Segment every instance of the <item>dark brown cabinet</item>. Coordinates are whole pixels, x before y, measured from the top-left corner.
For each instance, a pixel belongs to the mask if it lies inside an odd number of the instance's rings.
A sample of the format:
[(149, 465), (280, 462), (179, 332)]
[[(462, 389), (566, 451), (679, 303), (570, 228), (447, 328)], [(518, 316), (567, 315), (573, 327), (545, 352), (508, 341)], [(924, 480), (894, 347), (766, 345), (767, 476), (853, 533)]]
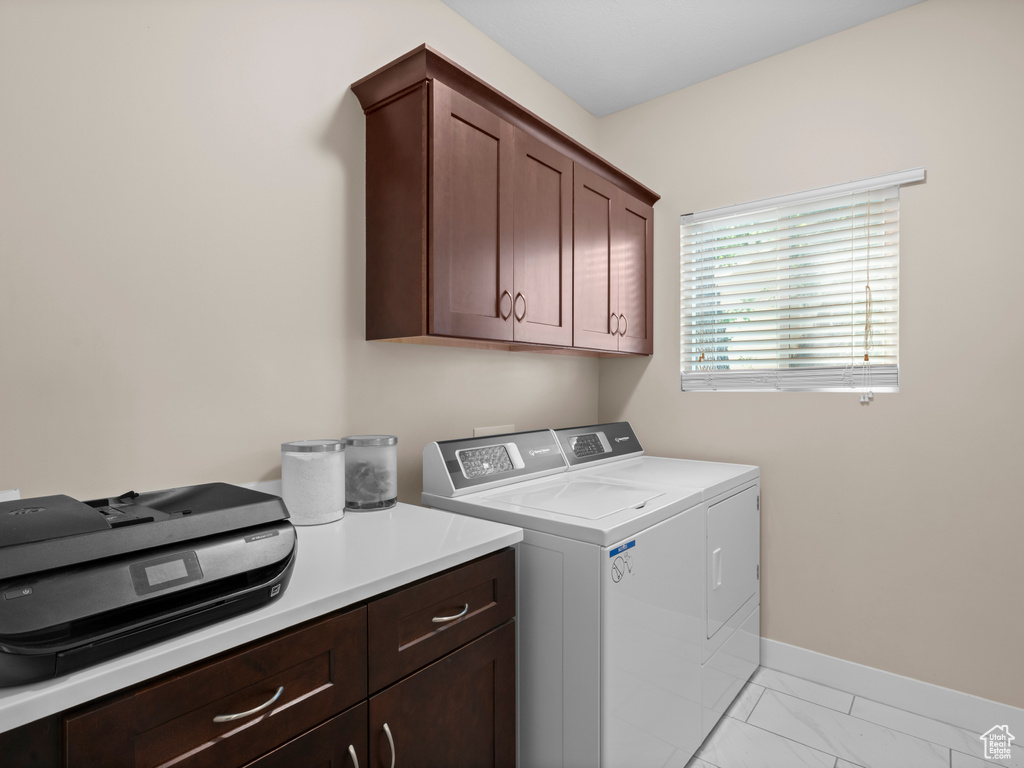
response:
[(370, 766), (388, 768), (392, 763), (403, 768), (514, 768), (515, 764), (515, 576), (515, 555), (511, 550), (473, 562), (371, 602), (368, 608), (369, 666), (369, 700)]
[(497, 629), (370, 698), (370, 766), (401, 766), (405, 768), (515, 768), (515, 628), (511, 623)]
[(171, 764), (192, 768), (220, 768), (245, 765), (366, 698), (366, 607), (361, 607), (261, 643), (199, 667), (144, 686), (111, 702), (65, 717), (66, 768), (138, 768)]
[(630, 352), (651, 355), (653, 351), (653, 207), (621, 190), (616, 208), (617, 222), (615, 230), (619, 246), (617, 252), (618, 269), (617, 282), (618, 312), (620, 316), (618, 331), (620, 352)]
[(517, 129), (515, 136), (514, 235), (514, 291), (512, 307), (515, 341), (572, 346), (572, 309), (573, 297), (572, 274), (572, 191), (573, 165), (571, 160), (521, 129)]
[(369, 601), (112, 696), (1, 734), (5, 765), (14, 768), (153, 768), (170, 765), (182, 768), (250, 768), (390, 766), (393, 743), (396, 768), (422, 766), (515, 767), (516, 700), (515, 695), (515, 553), (507, 549), (448, 570)]
[(363, 703), (328, 721), (249, 764), (246, 768), (353, 768), (367, 765), (367, 704)]
[(572, 255), (571, 230), (572, 202), (572, 164), (571, 160), (437, 80), (432, 85), (431, 195), (431, 305), (429, 333), (446, 336), (571, 346)]
[[(352, 85), (366, 115), (367, 296), (366, 339), (511, 349), (572, 350), (588, 354), (651, 353), (651, 206), (659, 196), (430, 48), (422, 46)], [(615, 268), (605, 267), (605, 325), (614, 310), (616, 326), (601, 331), (595, 319), (600, 306), (600, 279), (576, 274), (591, 267), (591, 259), (574, 252), (584, 242), (573, 237), (573, 225), (592, 201), (578, 201), (573, 179), (583, 173), (607, 186), (616, 211), (608, 223), (607, 255), (616, 254)], [(646, 222), (642, 238), (637, 238), (637, 211)], [(582, 335), (577, 330), (581, 300), (584, 322)]]
[(617, 271), (613, 267), (614, 251), (613, 247), (616, 188), (605, 180), (579, 169), (574, 180), (573, 246), (574, 250), (574, 291), (576, 298), (574, 309), (574, 343), (578, 346), (603, 350), (618, 350), (617, 335), (613, 335), (612, 317), (617, 307)]
[(574, 346), (599, 350), (651, 354), (653, 350), (652, 324), (653, 320), (653, 215), (651, 207), (586, 169), (576, 167), (574, 182), (573, 248), (574, 252)]
[(61, 717), (58, 713), (5, 732), (0, 732), (0, 763), (6, 768), (56, 768), (62, 765)]
[(513, 339), (511, 316), (513, 309), (513, 192), (514, 126), (437, 81), (432, 88), (431, 194), (432, 270), (431, 305), (434, 311), (429, 314), (429, 333), (441, 335), (501, 340)]
[(515, 554), (509, 550), (433, 577), (373, 601), (368, 605), (368, 637), (371, 650), (368, 669), (368, 690), (373, 694), (494, 628), (510, 621), (515, 615)]

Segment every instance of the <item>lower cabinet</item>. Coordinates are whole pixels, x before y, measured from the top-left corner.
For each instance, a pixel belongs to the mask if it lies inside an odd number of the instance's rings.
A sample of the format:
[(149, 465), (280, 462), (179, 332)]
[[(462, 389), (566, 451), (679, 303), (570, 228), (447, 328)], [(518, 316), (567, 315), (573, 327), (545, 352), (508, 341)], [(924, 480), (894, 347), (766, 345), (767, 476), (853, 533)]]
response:
[(513, 624), (506, 624), (380, 693), (370, 698), (370, 766), (413, 768), (480, 768), (486, 766), (515, 768), (515, 630)]
[(251, 763), (245, 768), (349, 768), (360, 768), (367, 765), (367, 703), (362, 703)]
[(515, 554), (509, 548), (425, 579), (369, 601), (106, 698), (0, 735), (0, 745), (15, 749), (0, 759), (5, 768), (328, 768), (410, 768), (433, 766), (448, 768), (514, 768), (516, 731), (515, 664)]

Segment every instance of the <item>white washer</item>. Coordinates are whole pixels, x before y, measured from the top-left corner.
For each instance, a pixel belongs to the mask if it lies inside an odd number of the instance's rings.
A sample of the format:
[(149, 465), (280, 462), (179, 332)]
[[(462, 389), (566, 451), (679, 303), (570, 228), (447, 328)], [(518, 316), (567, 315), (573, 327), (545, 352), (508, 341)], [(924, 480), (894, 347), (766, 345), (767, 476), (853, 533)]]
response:
[[(736, 620), (731, 615), (709, 635), (705, 589), (705, 553), (708, 504), (705, 499), (717, 486), (686, 486), (675, 478), (633, 479), (613, 476), (643, 452), (628, 423), (554, 431), (546, 430), (432, 443), (423, 452), (423, 504), (523, 527), (524, 539), (518, 546), (518, 598), (519, 763), (525, 767), (660, 768), (671, 760), (684, 764), (702, 743), (712, 711), (704, 678), (710, 644), (721, 650), (732, 645), (715, 639)], [(746, 486), (757, 489), (756, 468), (748, 468)], [(721, 477), (719, 494), (728, 499), (728, 476)], [(574, 472), (558, 443), (564, 442), (572, 459)]]
[(628, 444), (637, 439), (627, 422), (554, 430), (570, 470), (589, 476), (645, 484), (701, 489), (705, 520), (703, 533), (704, 547), (702, 663), (702, 712), (701, 741), (707, 736), (759, 664), (760, 542), (760, 474), (757, 466), (634, 455), (621, 458), (592, 449), (592, 445), (606, 445), (613, 441)]

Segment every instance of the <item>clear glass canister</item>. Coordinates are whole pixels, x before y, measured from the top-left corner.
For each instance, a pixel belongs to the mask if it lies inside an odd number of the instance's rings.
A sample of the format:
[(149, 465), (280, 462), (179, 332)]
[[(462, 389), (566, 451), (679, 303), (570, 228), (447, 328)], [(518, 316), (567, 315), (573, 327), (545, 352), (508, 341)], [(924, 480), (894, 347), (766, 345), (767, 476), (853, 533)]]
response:
[(397, 437), (392, 435), (358, 435), (345, 437), (345, 507), (352, 510), (371, 510), (392, 507), (397, 503)]
[(298, 525), (315, 525), (331, 522), (343, 517), (345, 504), (344, 481), (344, 442), (336, 439), (289, 441), (281, 445), (282, 487), (282, 497), (288, 509), (292, 523)]

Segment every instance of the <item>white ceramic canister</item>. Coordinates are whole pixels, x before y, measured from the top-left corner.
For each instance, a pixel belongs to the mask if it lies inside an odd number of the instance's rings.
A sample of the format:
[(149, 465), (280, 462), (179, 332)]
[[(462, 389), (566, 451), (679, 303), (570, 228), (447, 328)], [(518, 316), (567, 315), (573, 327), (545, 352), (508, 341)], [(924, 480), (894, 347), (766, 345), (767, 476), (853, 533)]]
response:
[(294, 525), (316, 525), (334, 521), (343, 517), (345, 502), (344, 448), (343, 441), (335, 439), (290, 441), (281, 445), (282, 485), (282, 497), (288, 509), (291, 521)]
[(397, 437), (392, 435), (357, 435), (344, 438), (346, 457), (345, 464), (346, 508), (352, 510), (371, 510), (394, 507), (397, 503)]

